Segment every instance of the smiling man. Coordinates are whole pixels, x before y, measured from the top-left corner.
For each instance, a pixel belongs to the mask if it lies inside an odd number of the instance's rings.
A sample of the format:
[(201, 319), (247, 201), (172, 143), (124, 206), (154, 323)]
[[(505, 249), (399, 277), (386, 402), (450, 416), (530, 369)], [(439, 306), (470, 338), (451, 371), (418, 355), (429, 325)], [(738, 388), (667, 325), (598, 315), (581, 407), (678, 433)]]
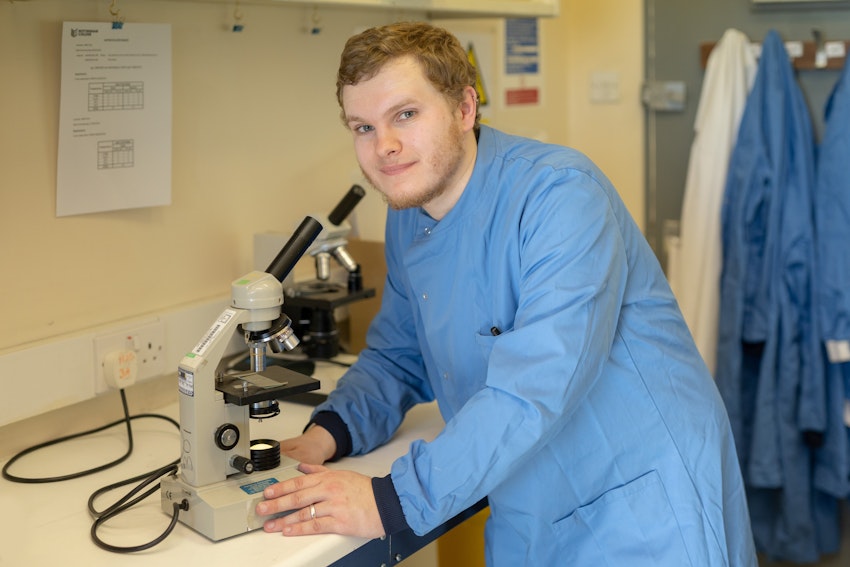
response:
[[(487, 496), (491, 510), (485, 534), (488, 565), (756, 566), (742, 479), (726, 413), (712, 380), (693, 343), (657, 260), (606, 176), (578, 151), (505, 134), (478, 123), (474, 70), (459, 42), (448, 32), (424, 23), (400, 23), (368, 30), (349, 39), (342, 54), (336, 93), (363, 173), (389, 204), (386, 233), (387, 276), (381, 309), (369, 329), (366, 348), (325, 403), (317, 408), (303, 436), (281, 442), (282, 451), (302, 462), (304, 476), (269, 487), (256, 511), (262, 515), (295, 509), (293, 514), (267, 522), (265, 530), (290, 535), (333, 533), (377, 537), (407, 529), (423, 534)], [(383, 479), (320, 466), (327, 461), (368, 452), (389, 440), (414, 404), (436, 400), (447, 426), (431, 443), (416, 442)]]
[(412, 55), (406, 55), (387, 62), (370, 80), (341, 89), (345, 123), (353, 133), (356, 156), (365, 176), (383, 195), (390, 206), (398, 210), (421, 206), (434, 220), (440, 220), (454, 205), (461, 195), (474, 167), (477, 147), (473, 129), (477, 110), (475, 89), (469, 85), (459, 91), (456, 104), (452, 104), (423, 74), (418, 60)]

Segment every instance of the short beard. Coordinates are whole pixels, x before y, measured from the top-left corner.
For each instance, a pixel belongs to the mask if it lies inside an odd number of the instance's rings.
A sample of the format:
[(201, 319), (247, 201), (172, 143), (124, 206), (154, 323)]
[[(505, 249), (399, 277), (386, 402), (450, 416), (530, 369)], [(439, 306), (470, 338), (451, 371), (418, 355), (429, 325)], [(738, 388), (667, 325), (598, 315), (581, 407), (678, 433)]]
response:
[(454, 128), (448, 131), (443, 140), (438, 146), (440, 150), (432, 159), (430, 164), (431, 170), (437, 174), (437, 180), (431, 185), (424, 188), (421, 192), (391, 197), (385, 194), (361, 166), (361, 171), (368, 182), (381, 196), (384, 202), (393, 210), (400, 210), (425, 206), (445, 193), (449, 188), (449, 183), (455, 176), (463, 164), (463, 159), (465, 152), (463, 144), (464, 133), (460, 125), (456, 124)]

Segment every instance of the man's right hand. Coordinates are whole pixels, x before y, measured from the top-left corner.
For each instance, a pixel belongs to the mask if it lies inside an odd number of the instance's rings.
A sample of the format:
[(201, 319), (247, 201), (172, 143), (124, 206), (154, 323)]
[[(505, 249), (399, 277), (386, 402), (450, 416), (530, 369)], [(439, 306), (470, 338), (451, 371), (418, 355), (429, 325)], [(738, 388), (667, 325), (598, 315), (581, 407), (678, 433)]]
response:
[(301, 435), (294, 438), (282, 440), (280, 444), (281, 453), (299, 462), (316, 465), (320, 465), (332, 458), (336, 451), (336, 444), (330, 433), (323, 427), (313, 424)]

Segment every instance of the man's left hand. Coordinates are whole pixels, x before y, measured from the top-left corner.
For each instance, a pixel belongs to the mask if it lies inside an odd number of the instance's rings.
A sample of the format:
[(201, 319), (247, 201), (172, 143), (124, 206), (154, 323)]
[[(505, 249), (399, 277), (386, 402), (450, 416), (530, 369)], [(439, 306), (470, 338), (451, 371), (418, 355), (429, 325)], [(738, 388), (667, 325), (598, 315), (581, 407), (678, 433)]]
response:
[(350, 471), (332, 470), (322, 466), (301, 463), (298, 468), (304, 475), (278, 483), (266, 488), (263, 494), (266, 500), (257, 504), (256, 513), (262, 516), (275, 514), (289, 510), (294, 511), (286, 516), (266, 521), (263, 529), (267, 532), (281, 532), (287, 536), (332, 533), (370, 538), (385, 536), (375, 499), (370, 477)]

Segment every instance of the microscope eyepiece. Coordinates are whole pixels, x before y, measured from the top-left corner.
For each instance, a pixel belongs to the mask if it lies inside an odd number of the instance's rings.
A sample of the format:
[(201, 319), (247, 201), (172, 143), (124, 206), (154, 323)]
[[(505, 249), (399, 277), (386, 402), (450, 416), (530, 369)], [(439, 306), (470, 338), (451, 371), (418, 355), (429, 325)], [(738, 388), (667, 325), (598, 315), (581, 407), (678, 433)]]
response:
[(354, 184), (349, 190), (332, 211), (327, 218), (333, 225), (338, 226), (351, 212), (354, 208), (365, 195), (365, 191), (360, 185)]
[(277, 279), (282, 282), (320, 233), (323, 227), (317, 220), (311, 217), (307, 216), (298, 227), (290, 238), (269, 266), (266, 271)]

